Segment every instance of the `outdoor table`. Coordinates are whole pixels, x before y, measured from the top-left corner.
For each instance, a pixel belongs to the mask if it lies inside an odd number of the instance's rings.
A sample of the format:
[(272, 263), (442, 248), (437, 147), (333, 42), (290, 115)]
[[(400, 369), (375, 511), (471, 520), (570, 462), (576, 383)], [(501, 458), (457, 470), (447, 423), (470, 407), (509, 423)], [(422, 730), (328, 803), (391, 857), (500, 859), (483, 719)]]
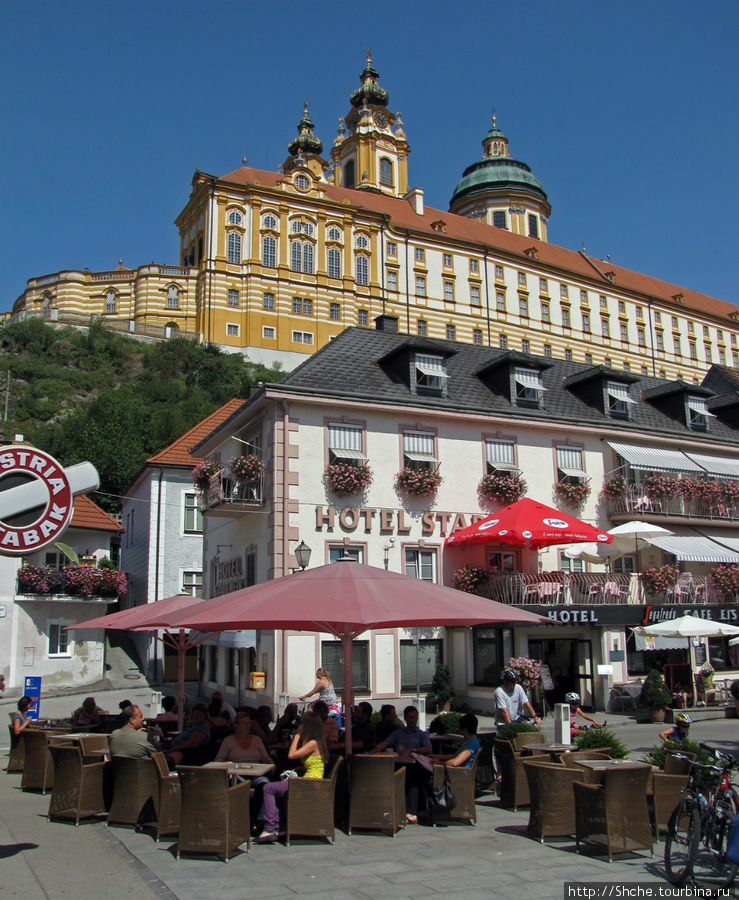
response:
[(552, 760), (556, 761), (563, 753), (572, 751), (576, 749), (575, 744), (559, 744), (554, 743), (550, 744), (534, 744), (526, 745), (523, 749), (523, 755), (528, 755), (537, 754), (542, 751), (548, 752)]
[(75, 743), (79, 741), (80, 738), (89, 736), (89, 732), (69, 732), (67, 733), (63, 732), (55, 731), (46, 735), (49, 741), (56, 740)]
[(445, 753), (454, 752), (462, 741), (462, 736), (454, 734), (430, 734), (429, 736), (434, 752), (439, 753)]
[(230, 777), (235, 777), (256, 778), (261, 776), (265, 776), (276, 768), (274, 764), (256, 763), (240, 763), (229, 761), (213, 761), (205, 764), (204, 768), (226, 769)]
[(584, 769), (593, 776), (596, 780), (600, 781), (600, 773), (610, 770), (617, 769), (634, 769), (651, 768), (649, 764), (626, 760), (600, 759), (596, 760), (592, 759), (583, 759), (573, 761), (575, 765)]

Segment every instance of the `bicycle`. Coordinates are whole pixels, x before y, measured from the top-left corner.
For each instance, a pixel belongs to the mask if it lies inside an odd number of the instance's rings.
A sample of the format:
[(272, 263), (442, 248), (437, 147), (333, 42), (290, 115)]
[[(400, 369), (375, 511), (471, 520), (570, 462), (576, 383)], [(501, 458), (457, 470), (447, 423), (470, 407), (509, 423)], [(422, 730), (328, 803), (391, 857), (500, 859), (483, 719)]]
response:
[(681, 885), (692, 876), (700, 845), (702, 840), (707, 855), (721, 879), (721, 886), (731, 886), (736, 874), (737, 866), (729, 862), (726, 857), (729, 828), (739, 809), (739, 800), (730, 780), (730, 773), (737, 764), (735, 759), (719, 750), (704, 744), (698, 745), (713, 755), (717, 764), (691, 764), (688, 785), (682, 791), (680, 802), (670, 817), (665, 845), (664, 858), (667, 879), (674, 885)]

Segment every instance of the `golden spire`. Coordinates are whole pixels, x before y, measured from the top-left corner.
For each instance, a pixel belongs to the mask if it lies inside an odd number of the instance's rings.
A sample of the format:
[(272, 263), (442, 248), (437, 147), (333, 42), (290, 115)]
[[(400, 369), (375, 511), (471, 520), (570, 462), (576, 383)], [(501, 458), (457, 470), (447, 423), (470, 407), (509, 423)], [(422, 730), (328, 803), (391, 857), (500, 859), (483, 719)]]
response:
[(371, 49), (367, 49), (367, 66), (371, 66), (372, 61), (371, 58), (371, 53), (372, 53)]

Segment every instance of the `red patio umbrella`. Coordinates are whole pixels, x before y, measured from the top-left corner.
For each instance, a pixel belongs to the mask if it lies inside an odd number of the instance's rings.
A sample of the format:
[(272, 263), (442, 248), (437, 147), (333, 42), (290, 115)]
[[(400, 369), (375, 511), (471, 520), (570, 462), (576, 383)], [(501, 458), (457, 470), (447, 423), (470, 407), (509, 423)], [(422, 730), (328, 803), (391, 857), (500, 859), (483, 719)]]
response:
[(178, 727), (182, 729), (185, 701), (184, 675), (185, 669), (185, 653), (190, 648), (196, 646), (209, 636), (200, 634), (195, 637), (188, 635), (185, 628), (178, 628), (173, 631), (169, 631), (169, 621), (173, 615), (184, 613), (189, 607), (204, 602), (199, 598), (184, 594), (179, 594), (151, 603), (143, 604), (73, 625), (67, 626), (67, 630), (110, 629), (115, 630), (150, 631), (162, 629), (164, 633), (155, 637), (176, 650), (178, 657), (177, 697), (178, 705)]
[[(169, 625), (213, 632), (236, 629), (290, 629), (331, 633), (342, 641), (344, 682), (343, 695), (347, 733), (351, 735), (352, 685), (352, 640), (364, 631), (375, 628), (413, 626), (468, 626), (487, 623), (551, 624), (551, 620), (511, 606), (397, 573), (347, 560), (289, 575), (210, 599), (173, 617)], [(346, 742), (347, 755), (351, 752), (351, 740)]]
[(445, 542), (445, 546), (457, 546), (498, 542), (534, 549), (559, 544), (594, 541), (605, 544), (613, 542), (612, 535), (574, 517), (529, 498), (522, 498), (479, 521), (450, 535)]

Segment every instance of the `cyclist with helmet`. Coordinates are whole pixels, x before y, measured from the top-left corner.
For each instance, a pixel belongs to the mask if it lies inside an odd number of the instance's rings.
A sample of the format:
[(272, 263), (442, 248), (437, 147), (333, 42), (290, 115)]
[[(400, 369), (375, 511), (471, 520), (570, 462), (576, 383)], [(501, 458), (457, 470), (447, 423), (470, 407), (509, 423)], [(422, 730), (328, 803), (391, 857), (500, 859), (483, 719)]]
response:
[(575, 692), (570, 692), (565, 695), (565, 702), (569, 704), (570, 712), (570, 722), (571, 736), (582, 734), (588, 729), (579, 727), (576, 723), (577, 715), (593, 724), (596, 727), (603, 727), (605, 723), (600, 723), (590, 715), (584, 712), (580, 706), (581, 700), (580, 695)]
[(685, 713), (681, 713), (676, 716), (675, 721), (675, 726), (671, 729), (667, 729), (659, 733), (659, 737), (666, 743), (669, 741), (674, 741), (679, 743), (688, 738), (690, 725), (693, 721), (689, 715)]
[(537, 716), (522, 686), (517, 683), (517, 673), (511, 669), (505, 669), (501, 674), (502, 685), (495, 690), (493, 696), (495, 725), (502, 726), (527, 718), (534, 718), (538, 725), (541, 721)]

